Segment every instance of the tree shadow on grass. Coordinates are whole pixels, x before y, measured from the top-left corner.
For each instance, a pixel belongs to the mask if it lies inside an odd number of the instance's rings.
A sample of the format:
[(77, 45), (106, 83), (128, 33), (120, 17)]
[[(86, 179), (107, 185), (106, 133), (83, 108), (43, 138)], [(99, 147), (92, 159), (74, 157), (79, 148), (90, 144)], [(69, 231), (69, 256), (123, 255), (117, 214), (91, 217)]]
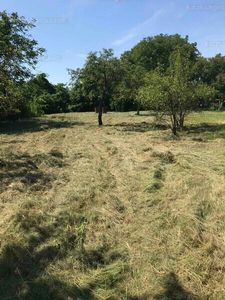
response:
[(13, 184), (15, 189), (22, 191), (28, 189), (34, 191), (46, 190), (52, 187), (51, 183), (55, 179), (53, 174), (42, 171), (39, 166), (44, 163), (49, 167), (62, 167), (64, 164), (62, 157), (57, 157), (50, 153), (48, 154), (37, 154), (32, 156), (26, 153), (14, 154), (9, 152), (0, 156), (0, 193), (6, 190)]
[[(215, 124), (201, 123), (201, 124), (185, 126), (182, 131), (187, 133), (191, 135), (200, 134), (204, 134), (206, 135), (208, 139), (225, 138), (225, 124)], [(137, 123), (130, 123), (122, 122), (124, 123), (120, 123), (112, 125), (105, 125), (108, 126), (115, 127), (117, 131), (138, 132), (144, 132), (160, 130), (166, 130), (170, 129), (170, 126), (165, 124), (154, 124), (145, 122)]]
[[(108, 289), (114, 288), (117, 282), (123, 278), (120, 273), (117, 281), (114, 275), (114, 271), (108, 275), (109, 269), (107, 269), (104, 278), (96, 277), (90, 277), (90, 281), (83, 287), (72, 284), (71, 285), (61, 279), (63, 272), (59, 272), (61, 276), (56, 276), (49, 266), (54, 266), (58, 261), (62, 261), (72, 255), (81, 262), (80, 256), (83, 248), (79, 248), (79, 240), (75, 239), (72, 249), (69, 245), (71, 243), (64, 243), (65, 235), (65, 228), (63, 226), (61, 218), (56, 218), (54, 222), (47, 226), (43, 225), (45, 220), (38, 220), (37, 216), (28, 216), (22, 211), (18, 216), (14, 218), (14, 224), (17, 224), (28, 239), (24, 239), (22, 243), (16, 242), (9, 243), (3, 247), (0, 256), (0, 299), (39, 300), (39, 299), (52, 300), (66, 300), (70, 299), (85, 300), (95, 300), (94, 292), (95, 288), (99, 288), (105, 285), (104, 280), (110, 280)], [(147, 297), (132, 297), (128, 295), (126, 299), (133, 300), (147, 300)], [(99, 270), (104, 270), (107, 265), (100, 261)], [(99, 256), (93, 255), (91, 259), (99, 261)], [(53, 238), (58, 240), (54, 241), (54, 245), (50, 244)], [(109, 298), (116, 300), (119, 297)], [(125, 295), (126, 291), (120, 291)], [(92, 263), (95, 269), (95, 262)], [(72, 265), (71, 272), (74, 272)], [(85, 262), (89, 267), (89, 262)], [(59, 236), (59, 229), (61, 233)]]
[(46, 131), (50, 129), (68, 128), (76, 126), (82, 126), (86, 123), (71, 121), (64, 121), (51, 118), (32, 118), (34, 119), (16, 121), (12, 122), (4, 122), (0, 123), (0, 134), (22, 134), (28, 132), (33, 132)]
[[(39, 236), (35, 235), (30, 236), (27, 245), (22, 245), (18, 243), (12, 243), (5, 246), (4, 247), (0, 256), (0, 299), (37, 300), (43, 299), (48, 300), (65, 300), (69, 299), (86, 300), (93, 300), (97, 299), (94, 294), (95, 287), (99, 288), (97, 282), (91, 280), (86, 286), (82, 287), (75, 285), (70, 285), (64, 281), (49, 272), (48, 266), (56, 264), (57, 261), (65, 259), (69, 253), (66, 248), (48, 245), (44, 247), (44, 243), (50, 239), (53, 233), (53, 229), (50, 225), (48, 228), (40, 228), (36, 227), (37, 233), (39, 230)], [(120, 288), (120, 294), (126, 296), (126, 299), (131, 300), (146, 300), (150, 298), (146, 295), (134, 296), (127, 294), (127, 291)], [(115, 287), (116, 281), (112, 284), (111, 282), (110, 290)], [(109, 299), (118, 300), (118, 296), (112, 297)], [(72, 268), (70, 272), (74, 272)]]
[(4, 145), (7, 144), (5, 145), (12, 144), (23, 143), (26, 141), (22, 140), (17, 140), (19, 141), (15, 140), (11, 140), (13, 141), (0, 141), (0, 146), (3, 145)]
[(57, 279), (53, 276), (48, 276), (46, 269), (49, 265), (65, 258), (68, 253), (56, 246), (46, 246), (40, 250), (39, 249), (51, 236), (53, 233), (53, 227), (43, 228), (36, 226), (36, 231), (39, 232), (39, 237), (31, 235), (26, 246), (16, 243), (9, 244), (4, 247), (0, 256), (0, 291), (1, 299), (19, 299), (28, 300), (33, 299), (37, 300), (41, 299), (52, 300), (61, 300), (70, 298), (83, 300), (86, 299), (94, 299), (91, 289), (85, 288), (80, 288), (76, 286), (71, 287), (65, 283)]
[(145, 132), (157, 130), (168, 130), (169, 128), (169, 126), (162, 124), (153, 125), (152, 123), (143, 122), (139, 123), (129, 123), (123, 122), (125, 123), (120, 123), (112, 125), (105, 125), (108, 126), (117, 127), (115, 128), (119, 131), (136, 132)]
[(203, 123), (199, 123), (201, 124), (192, 125), (188, 125), (183, 128), (184, 129), (182, 130), (188, 134), (207, 134), (209, 138), (213, 139), (218, 138), (225, 138), (225, 124), (215, 124)]
[[(92, 300), (97, 299), (94, 295), (94, 290), (101, 288), (105, 289), (106, 281), (109, 290), (116, 288), (116, 283), (123, 279), (123, 265), (119, 270), (109, 267), (114, 266), (114, 259), (118, 258), (117, 254), (107, 263), (103, 260), (104, 253), (108, 248), (104, 249), (100, 248), (91, 253), (86, 251), (80, 244), (82, 237), (68, 230), (68, 225), (77, 224), (83, 219), (82, 215), (72, 214), (70, 210), (67, 214), (58, 214), (50, 224), (46, 225), (48, 214), (38, 213), (38, 209), (35, 205), (32, 212), (29, 202), (12, 219), (12, 223), (15, 227), (10, 230), (16, 230), (16, 235), (20, 237), (19, 242), (10, 242), (2, 247), (0, 254), (0, 299), (39, 300), (39, 299), (52, 300), (65, 300), (72, 299), (83, 300), (87, 299)], [(77, 266), (79, 272), (87, 272), (91, 269), (97, 269), (101, 272), (96, 272), (94, 276), (90, 275), (90, 280), (83, 287), (68, 283), (68, 267), (72, 271), (71, 280), (75, 271), (74, 266), (74, 261), (79, 262), (80, 266)], [(65, 268), (67, 272), (64, 274), (57, 263), (60, 261), (61, 266), (65, 260)], [(129, 300), (144, 300), (148, 298), (136, 297), (130, 297), (127, 294)], [(81, 259), (88, 254), (88, 259)], [(59, 275), (54, 274), (54, 269), (59, 273)], [(120, 262), (115, 265), (120, 267)], [(127, 291), (121, 291), (125, 295)], [(116, 300), (119, 297), (109, 299)], [(64, 280), (60, 279), (64, 276)]]
[(172, 272), (171, 273), (165, 276), (163, 280), (163, 289), (162, 293), (155, 295), (154, 298), (156, 300), (199, 300), (199, 297), (185, 290), (179, 282), (178, 276)]
[(129, 296), (128, 294), (127, 300), (147, 300), (151, 297), (149, 295), (143, 294), (145, 295), (137, 296)]
[(134, 115), (138, 117), (143, 117), (148, 116), (146, 117), (150, 116), (154, 116), (154, 117), (158, 114), (155, 112), (148, 112), (150, 113), (144, 112), (145, 113), (141, 112), (140, 113), (139, 115), (137, 114)]

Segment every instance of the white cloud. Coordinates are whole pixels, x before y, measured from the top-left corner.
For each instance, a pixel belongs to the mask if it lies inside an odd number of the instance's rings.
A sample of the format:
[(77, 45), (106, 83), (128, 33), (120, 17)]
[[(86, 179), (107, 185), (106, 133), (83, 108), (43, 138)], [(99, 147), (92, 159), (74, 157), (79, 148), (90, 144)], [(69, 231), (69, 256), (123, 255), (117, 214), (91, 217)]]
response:
[(133, 27), (133, 31), (137, 31), (139, 34), (141, 30), (142, 31), (146, 25), (148, 25), (158, 19), (158, 17), (159, 17), (165, 13), (166, 12), (162, 9), (159, 10), (155, 12), (154, 13), (152, 17), (148, 19), (144, 22), (140, 24), (134, 28)]
[(129, 34), (114, 42), (113, 41), (113, 45), (117, 45), (118, 46), (129, 40), (135, 36), (135, 35), (131, 33)]
[(139, 35), (140, 33), (144, 31), (146, 26), (150, 27), (148, 26), (159, 18), (157, 17), (159, 17), (165, 13), (166, 12), (162, 9), (159, 10), (155, 12), (154, 13), (151, 18), (148, 19), (142, 23), (141, 23), (135, 27), (130, 30), (130, 33), (112, 43), (112, 45), (116, 45), (117, 46), (121, 45), (135, 36)]

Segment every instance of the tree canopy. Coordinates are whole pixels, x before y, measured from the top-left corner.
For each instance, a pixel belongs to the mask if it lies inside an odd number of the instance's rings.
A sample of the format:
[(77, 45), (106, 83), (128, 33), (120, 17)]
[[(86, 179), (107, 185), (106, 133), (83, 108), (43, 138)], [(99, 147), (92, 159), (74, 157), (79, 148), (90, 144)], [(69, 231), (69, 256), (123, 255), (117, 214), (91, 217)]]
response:
[(185, 116), (192, 111), (198, 106), (198, 101), (202, 98), (210, 98), (214, 96), (215, 92), (215, 89), (199, 81), (197, 82), (191, 79), (193, 64), (189, 59), (190, 55), (181, 48), (171, 54), (169, 61), (170, 65), (166, 73), (162, 72), (160, 68), (157, 69), (148, 73), (145, 79), (145, 85), (139, 90), (139, 94), (138, 96), (143, 106), (148, 109), (152, 109), (158, 112), (161, 119), (165, 119), (169, 118), (172, 131), (176, 135), (177, 131), (177, 127), (183, 128)]
[(191, 61), (196, 61), (200, 54), (197, 48), (197, 43), (189, 43), (188, 36), (182, 38), (179, 34), (171, 35), (165, 35), (161, 34), (153, 37), (147, 37), (145, 38), (130, 50), (125, 52), (121, 57), (122, 61), (123, 59), (128, 60), (129, 64), (142, 66), (147, 71), (155, 70), (159, 65), (162, 66), (164, 71), (169, 67), (169, 57), (178, 47), (184, 49), (185, 52), (189, 53), (190, 57), (189, 57)]
[(18, 113), (19, 102), (22, 96), (20, 92), (20, 87), (18, 84), (31, 76), (31, 69), (34, 69), (38, 61), (38, 57), (45, 51), (43, 48), (38, 47), (38, 42), (29, 35), (29, 30), (34, 27), (34, 22), (27, 22), (24, 17), (19, 17), (17, 13), (8, 14), (4, 11), (0, 13), (0, 76), (1, 80), (0, 89), (0, 118), (12, 114)]
[(8, 14), (4, 11), (0, 13), (0, 72), (13, 81), (17, 82), (25, 79), (30, 77), (32, 73), (31, 70), (35, 68), (35, 66), (38, 62), (38, 57), (45, 52), (45, 48), (38, 47), (38, 42), (32, 38), (33, 37), (29, 34), (29, 30), (35, 27), (35, 19), (31, 22), (26, 21), (25, 17), (19, 17), (17, 13)]
[(91, 52), (88, 54), (86, 62), (83, 69), (72, 70), (70, 69), (68, 70), (71, 77), (72, 85), (74, 81), (75, 86), (78, 84), (82, 85), (83, 92), (92, 102), (99, 106), (99, 125), (102, 125), (101, 112), (102, 114), (102, 106), (109, 106), (112, 97), (117, 84), (120, 82), (121, 78), (122, 71), (119, 59), (114, 57), (114, 53), (112, 49), (106, 49), (104, 48), (102, 52)]

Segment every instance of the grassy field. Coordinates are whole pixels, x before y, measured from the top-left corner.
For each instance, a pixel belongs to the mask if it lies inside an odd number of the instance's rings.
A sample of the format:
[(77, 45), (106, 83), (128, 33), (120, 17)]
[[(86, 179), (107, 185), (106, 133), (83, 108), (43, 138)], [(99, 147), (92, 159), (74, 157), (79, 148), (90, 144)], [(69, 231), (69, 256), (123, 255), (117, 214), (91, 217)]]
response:
[(154, 299), (158, 300), (225, 299), (225, 112), (205, 112), (192, 114), (188, 117), (185, 128), (175, 139), (171, 134), (170, 130), (164, 125), (153, 126), (154, 115), (143, 111), (139, 117), (133, 112), (127, 113), (109, 113), (103, 116), (104, 127), (97, 126), (97, 116), (93, 113), (78, 113), (51, 115), (39, 119), (0, 124), (0, 299), (42, 299), (51, 300), (78, 299), (143, 300)]

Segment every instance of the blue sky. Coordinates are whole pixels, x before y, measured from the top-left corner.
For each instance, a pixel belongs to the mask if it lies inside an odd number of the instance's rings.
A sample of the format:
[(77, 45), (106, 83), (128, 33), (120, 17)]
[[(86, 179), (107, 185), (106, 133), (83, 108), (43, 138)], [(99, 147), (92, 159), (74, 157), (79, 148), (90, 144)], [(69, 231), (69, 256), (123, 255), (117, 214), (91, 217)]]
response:
[(44, 72), (49, 75), (49, 80), (53, 83), (57, 83), (62, 82), (67, 83), (69, 79), (67, 68), (75, 69), (84, 65), (85, 58), (90, 51), (99, 51), (103, 48), (113, 48), (116, 56), (120, 56), (124, 51), (130, 49), (145, 37), (160, 34), (180, 34), (183, 38), (188, 34), (190, 42), (197, 42), (198, 48), (204, 57), (211, 57), (218, 53), (225, 55), (225, 1), (221, 2), (192, 0), (188, 2), (181, 0), (166, 1), (148, 0), (1, 0), (0, 5), (0, 11), (6, 10), (9, 13), (14, 12), (18, 12), (20, 16), (24, 16), (28, 19), (37, 18), (36, 28), (32, 29), (31, 33), (38, 42), (40, 46), (47, 49), (45, 56), (38, 66), (36, 71), (37, 73)]

